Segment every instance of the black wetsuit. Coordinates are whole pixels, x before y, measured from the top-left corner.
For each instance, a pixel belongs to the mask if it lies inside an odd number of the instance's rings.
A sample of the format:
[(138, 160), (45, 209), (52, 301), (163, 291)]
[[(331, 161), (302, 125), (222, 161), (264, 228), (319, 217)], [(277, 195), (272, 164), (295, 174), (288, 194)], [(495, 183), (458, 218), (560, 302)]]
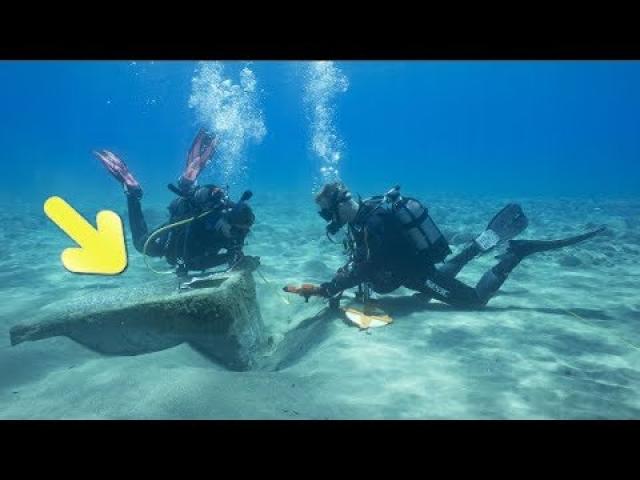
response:
[[(204, 270), (224, 264), (230, 264), (236, 261), (241, 255), (246, 235), (235, 236), (231, 240), (214, 227), (221, 217), (221, 213), (214, 212), (181, 226), (166, 231), (160, 234), (151, 241), (147, 247), (146, 254), (153, 257), (165, 257), (168, 263), (175, 266), (180, 263), (183, 271), (192, 270)], [(135, 248), (142, 253), (147, 240), (153, 232), (149, 232), (141, 207), (140, 199), (134, 195), (127, 195), (130, 228)], [(174, 201), (169, 208), (171, 214), (170, 221), (157, 228), (192, 217), (196, 212), (191, 211), (185, 199), (179, 198)]]
[(485, 305), (505, 281), (508, 275), (523, 258), (518, 255), (506, 253), (498, 264), (486, 272), (475, 287), (468, 286), (455, 278), (464, 265), (481, 252), (474, 242), (457, 255), (437, 267), (424, 256), (419, 254), (402, 233), (402, 228), (391, 212), (383, 208), (374, 209), (373, 205), (365, 202), (361, 206), (355, 219), (348, 227), (355, 242), (355, 251), (351, 262), (341, 268), (332, 281), (321, 285), (327, 295), (331, 296), (365, 282), (369, 283), (376, 293), (388, 293), (401, 286), (424, 293), (450, 305), (463, 308), (477, 308)]

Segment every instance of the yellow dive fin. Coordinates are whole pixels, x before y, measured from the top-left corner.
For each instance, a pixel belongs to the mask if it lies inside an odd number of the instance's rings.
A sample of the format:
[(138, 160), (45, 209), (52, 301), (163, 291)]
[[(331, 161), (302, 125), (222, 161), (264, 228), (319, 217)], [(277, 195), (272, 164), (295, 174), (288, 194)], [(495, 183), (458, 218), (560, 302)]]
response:
[(342, 308), (347, 319), (361, 329), (375, 328), (385, 326), (391, 323), (394, 320), (381, 309), (369, 304), (370, 305), (359, 306), (349, 305)]

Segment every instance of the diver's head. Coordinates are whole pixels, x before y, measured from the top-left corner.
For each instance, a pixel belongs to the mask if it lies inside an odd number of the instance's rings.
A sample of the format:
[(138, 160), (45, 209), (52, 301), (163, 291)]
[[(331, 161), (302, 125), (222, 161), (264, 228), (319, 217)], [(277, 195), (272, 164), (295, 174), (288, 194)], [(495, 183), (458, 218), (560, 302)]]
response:
[(336, 234), (345, 224), (354, 220), (359, 208), (358, 203), (353, 199), (351, 194), (345, 185), (340, 182), (332, 182), (334, 183), (325, 184), (319, 193), (315, 196), (315, 201), (319, 209), (318, 213), (328, 223), (327, 228), (327, 232), (332, 235)]
[(243, 202), (241, 202), (234, 205), (226, 211), (221, 219), (225, 224), (221, 231), (228, 238), (243, 238), (248, 233), (255, 221), (255, 216), (250, 206)]

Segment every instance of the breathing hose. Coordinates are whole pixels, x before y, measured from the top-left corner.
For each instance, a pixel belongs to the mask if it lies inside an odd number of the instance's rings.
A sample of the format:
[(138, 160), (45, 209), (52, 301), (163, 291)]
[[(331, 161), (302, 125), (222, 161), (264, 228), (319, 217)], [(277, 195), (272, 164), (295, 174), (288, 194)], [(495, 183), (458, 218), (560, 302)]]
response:
[(144, 244), (142, 252), (144, 259), (145, 265), (152, 271), (157, 274), (170, 274), (175, 272), (172, 268), (172, 270), (162, 271), (156, 270), (148, 263), (148, 259), (147, 250), (149, 244), (158, 236), (162, 233), (172, 229), (180, 226), (185, 225), (197, 219), (199, 219), (217, 210), (209, 210), (196, 216), (173, 223), (160, 228), (154, 231), (147, 239)]

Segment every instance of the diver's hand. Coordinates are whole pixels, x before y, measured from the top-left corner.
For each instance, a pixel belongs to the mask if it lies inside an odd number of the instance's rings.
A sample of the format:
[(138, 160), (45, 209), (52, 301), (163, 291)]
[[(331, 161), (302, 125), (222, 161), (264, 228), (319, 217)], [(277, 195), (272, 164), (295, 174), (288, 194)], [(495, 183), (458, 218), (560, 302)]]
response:
[(284, 287), (282, 291), (299, 295), (305, 298), (305, 302), (307, 302), (311, 296), (318, 296), (327, 298), (329, 296), (325, 289), (320, 286), (315, 285), (311, 284), (303, 284), (299, 286), (289, 285)]

